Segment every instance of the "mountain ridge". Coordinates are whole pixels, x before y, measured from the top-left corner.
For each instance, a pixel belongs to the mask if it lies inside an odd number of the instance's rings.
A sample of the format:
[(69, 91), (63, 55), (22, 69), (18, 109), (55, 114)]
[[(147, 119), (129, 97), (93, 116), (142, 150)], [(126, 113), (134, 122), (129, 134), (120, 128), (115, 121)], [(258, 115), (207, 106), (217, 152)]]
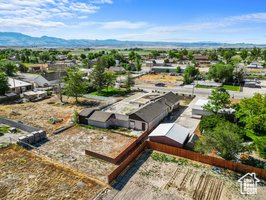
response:
[(0, 32), (0, 46), (7, 47), (114, 47), (118, 48), (118, 47), (122, 48), (137, 47), (164, 47), (187, 48), (208, 48), (231, 47), (255, 47), (253, 46), (262, 47), (266, 47), (266, 44), (259, 44), (237, 43), (233, 43), (211, 42), (167, 42), (153, 41), (155, 42), (149, 41), (124, 41), (113, 39), (98, 40), (98, 39), (94, 40), (90, 39), (69, 39), (69, 40), (56, 37), (45, 36), (38, 37), (34, 37), (24, 34), (17, 32)]

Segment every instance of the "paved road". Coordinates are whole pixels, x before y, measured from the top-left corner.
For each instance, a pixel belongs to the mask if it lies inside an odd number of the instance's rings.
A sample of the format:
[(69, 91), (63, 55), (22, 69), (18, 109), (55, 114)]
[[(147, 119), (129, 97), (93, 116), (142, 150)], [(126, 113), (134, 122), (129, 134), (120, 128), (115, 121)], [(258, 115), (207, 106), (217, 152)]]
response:
[[(188, 94), (192, 94), (193, 90), (193, 88), (191, 87), (178, 86), (176, 87), (161, 87), (141, 85), (135, 85), (135, 88), (138, 88), (149, 91), (155, 90), (168, 92), (169, 91), (176, 92), (174, 93)], [(230, 95), (233, 97), (238, 98), (251, 97), (255, 94), (253, 93), (260, 93), (265, 94), (266, 92), (266, 88), (248, 88), (244, 87), (242, 92), (237, 92), (229, 91)], [(195, 88), (194, 89), (194, 94), (198, 96), (202, 96), (206, 97), (210, 94), (212, 90), (211, 89), (207, 89)]]

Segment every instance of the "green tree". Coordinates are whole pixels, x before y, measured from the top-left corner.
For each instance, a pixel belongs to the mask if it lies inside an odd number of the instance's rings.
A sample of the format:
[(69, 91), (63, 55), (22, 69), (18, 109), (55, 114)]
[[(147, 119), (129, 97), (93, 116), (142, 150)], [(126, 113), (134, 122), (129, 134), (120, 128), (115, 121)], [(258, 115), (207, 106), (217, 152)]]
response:
[(44, 62), (49, 60), (50, 58), (50, 56), (48, 51), (44, 51), (45, 52), (41, 52), (39, 55), (39, 59), (42, 61), (44, 61)]
[(8, 79), (7, 75), (2, 72), (0, 72), (0, 95), (3, 95), (9, 90)]
[(78, 97), (86, 93), (86, 87), (87, 87), (86, 83), (83, 79), (83, 73), (79, 71), (78, 70), (78, 69), (69, 68), (68, 70), (67, 68), (67, 75), (64, 81), (64, 91), (67, 96), (71, 96), (75, 97), (76, 103), (78, 103)]
[(116, 79), (116, 77), (114, 73), (110, 71), (105, 71), (104, 74), (104, 80), (103, 80), (105, 84), (105, 86), (107, 89), (108, 92), (109, 87), (114, 86)]
[(93, 86), (97, 89), (98, 92), (101, 92), (104, 87), (104, 76), (105, 68), (108, 64), (107, 60), (101, 57), (101, 58), (98, 59), (97, 63), (94, 67), (92, 71), (89, 76)]
[(216, 64), (210, 67), (208, 74), (208, 78), (210, 79), (214, 79), (215, 81), (223, 83), (226, 82), (232, 82), (233, 78), (234, 66), (230, 64), (226, 64), (220, 63), (218, 64)]
[(215, 61), (218, 60), (218, 56), (216, 52), (217, 51), (211, 51), (208, 56), (209, 60)]
[(130, 51), (128, 55), (130, 61), (132, 62), (135, 58), (135, 52), (134, 51)]
[(228, 108), (230, 103), (230, 96), (228, 92), (222, 88), (218, 88), (213, 90), (212, 91), (208, 98), (208, 102), (204, 107), (205, 110), (213, 113), (216, 114), (220, 111), (219, 110), (226, 108)]
[(236, 116), (239, 120), (239, 121), (244, 127), (247, 133), (251, 132), (252, 133), (258, 135), (266, 135), (266, 94), (255, 94), (252, 98), (248, 98), (242, 99), (241, 100), (237, 107)]
[(198, 69), (196, 67), (192, 66), (187, 66), (184, 72), (184, 82), (185, 84), (189, 84), (193, 82), (195, 78), (199, 73)]
[(176, 73), (181, 73), (181, 68), (182, 67), (178, 66), (176, 68)]
[(214, 129), (207, 129), (204, 133), (202, 137), (197, 141), (195, 145), (194, 150), (197, 151), (204, 153), (209, 153), (214, 150), (222, 157), (227, 160), (235, 160), (238, 154), (244, 151), (243, 145), (242, 144), (243, 140), (241, 138), (239, 133), (239, 129), (236, 125), (229, 122), (221, 122), (223, 123), (218, 123)]
[(226, 61), (226, 63), (229, 63), (231, 59), (234, 55), (234, 53), (233, 52), (228, 50), (229, 51), (225, 51), (223, 55), (223, 56)]
[(140, 71), (141, 69), (141, 60), (138, 58), (136, 58), (135, 61), (134, 65), (135, 63), (135, 69), (136, 71)]
[(22, 73), (26, 73), (28, 71), (28, 67), (27, 67), (22, 63), (20, 63), (18, 67), (18, 70)]
[(250, 53), (251, 53), (251, 56), (253, 60), (258, 60), (258, 58), (259, 58), (261, 53), (261, 49), (260, 48), (256, 48), (256, 47), (252, 49)]
[(247, 59), (248, 55), (248, 50), (247, 49), (243, 49), (240, 51), (240, 55), (243, 61), (245, 61)]
[(16, 65), (10, 62), (6, 63), (5, 63), (1, 66), (0, 67), (0, 71), (5, 72), (7, 76), (14, 76), (16, 71), (17, 71), (17, 69)]
[(80, 57), (82, 60), (86, 59), (86, 55), (85, 54), (81, 54)]
[(125, 86), (128, 91), (130, 91), (132, 86), (134, 85), (134, 80), (130, 72), (128, 71), (127, 71), (125, 83)]

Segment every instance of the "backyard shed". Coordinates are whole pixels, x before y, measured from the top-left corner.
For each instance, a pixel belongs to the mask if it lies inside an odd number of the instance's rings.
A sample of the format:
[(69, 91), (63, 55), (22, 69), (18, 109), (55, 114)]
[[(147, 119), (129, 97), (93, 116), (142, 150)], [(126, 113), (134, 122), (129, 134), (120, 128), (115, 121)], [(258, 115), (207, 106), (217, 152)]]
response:
[(155, 128), (149, 136), (149, 140), (155, 142), (164, 144), (177, 147), (182, 148), (183, 146), (187, 141), (189, 137), (190, 130), (178, 124), (174, 123), (168, 123), (164, 124), (160, 124), (156, 129)]
[(92, 125), (93, 126), (103, 128), (109, 128), (109, 127), (114, 125), (115, 115), (112, 113), (100, 111), (94, 111), (92, 115), (88, 118), (88, 125)]
[(79, 123), (82, 124), (88, 125), (88, 119), (93, 113), (96, 109), (92, 108), (87, 108), (83, 110), (79, 113), (78, 119), (79, 117)]

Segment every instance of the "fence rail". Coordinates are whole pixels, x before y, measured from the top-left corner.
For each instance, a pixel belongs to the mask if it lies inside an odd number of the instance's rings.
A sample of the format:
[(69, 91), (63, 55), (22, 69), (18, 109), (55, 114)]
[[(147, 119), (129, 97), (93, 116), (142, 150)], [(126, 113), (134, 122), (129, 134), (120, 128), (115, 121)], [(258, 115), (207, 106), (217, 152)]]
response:
[(260, 177), (264, 179), (266, 179), (266, 170), (258, 168), (243, 164), (225, 160), (218, 158), (205, 155), (191, 151), (162, 144), (157, 143), (149, 141), (147, 141), (147, 147), (153, 150), (154, 150), (169, 154), (186, 158), (196, 161), (212, 165), (219, 167), (228, 169), (239, 173), (243, 173), (254, 172)]
[(148, 135), (149, 133), (149, 131), (145, 131), (135, 140), (121, 152), (115, 157), (114, 158), (94, 152), (89, 150), (85, 150), (85, 154), (90, 156), (98, 158), (111, 163), (115, 164), (119, 164), (129, 156), (130, 156), (133, 151), (141, 144)]

